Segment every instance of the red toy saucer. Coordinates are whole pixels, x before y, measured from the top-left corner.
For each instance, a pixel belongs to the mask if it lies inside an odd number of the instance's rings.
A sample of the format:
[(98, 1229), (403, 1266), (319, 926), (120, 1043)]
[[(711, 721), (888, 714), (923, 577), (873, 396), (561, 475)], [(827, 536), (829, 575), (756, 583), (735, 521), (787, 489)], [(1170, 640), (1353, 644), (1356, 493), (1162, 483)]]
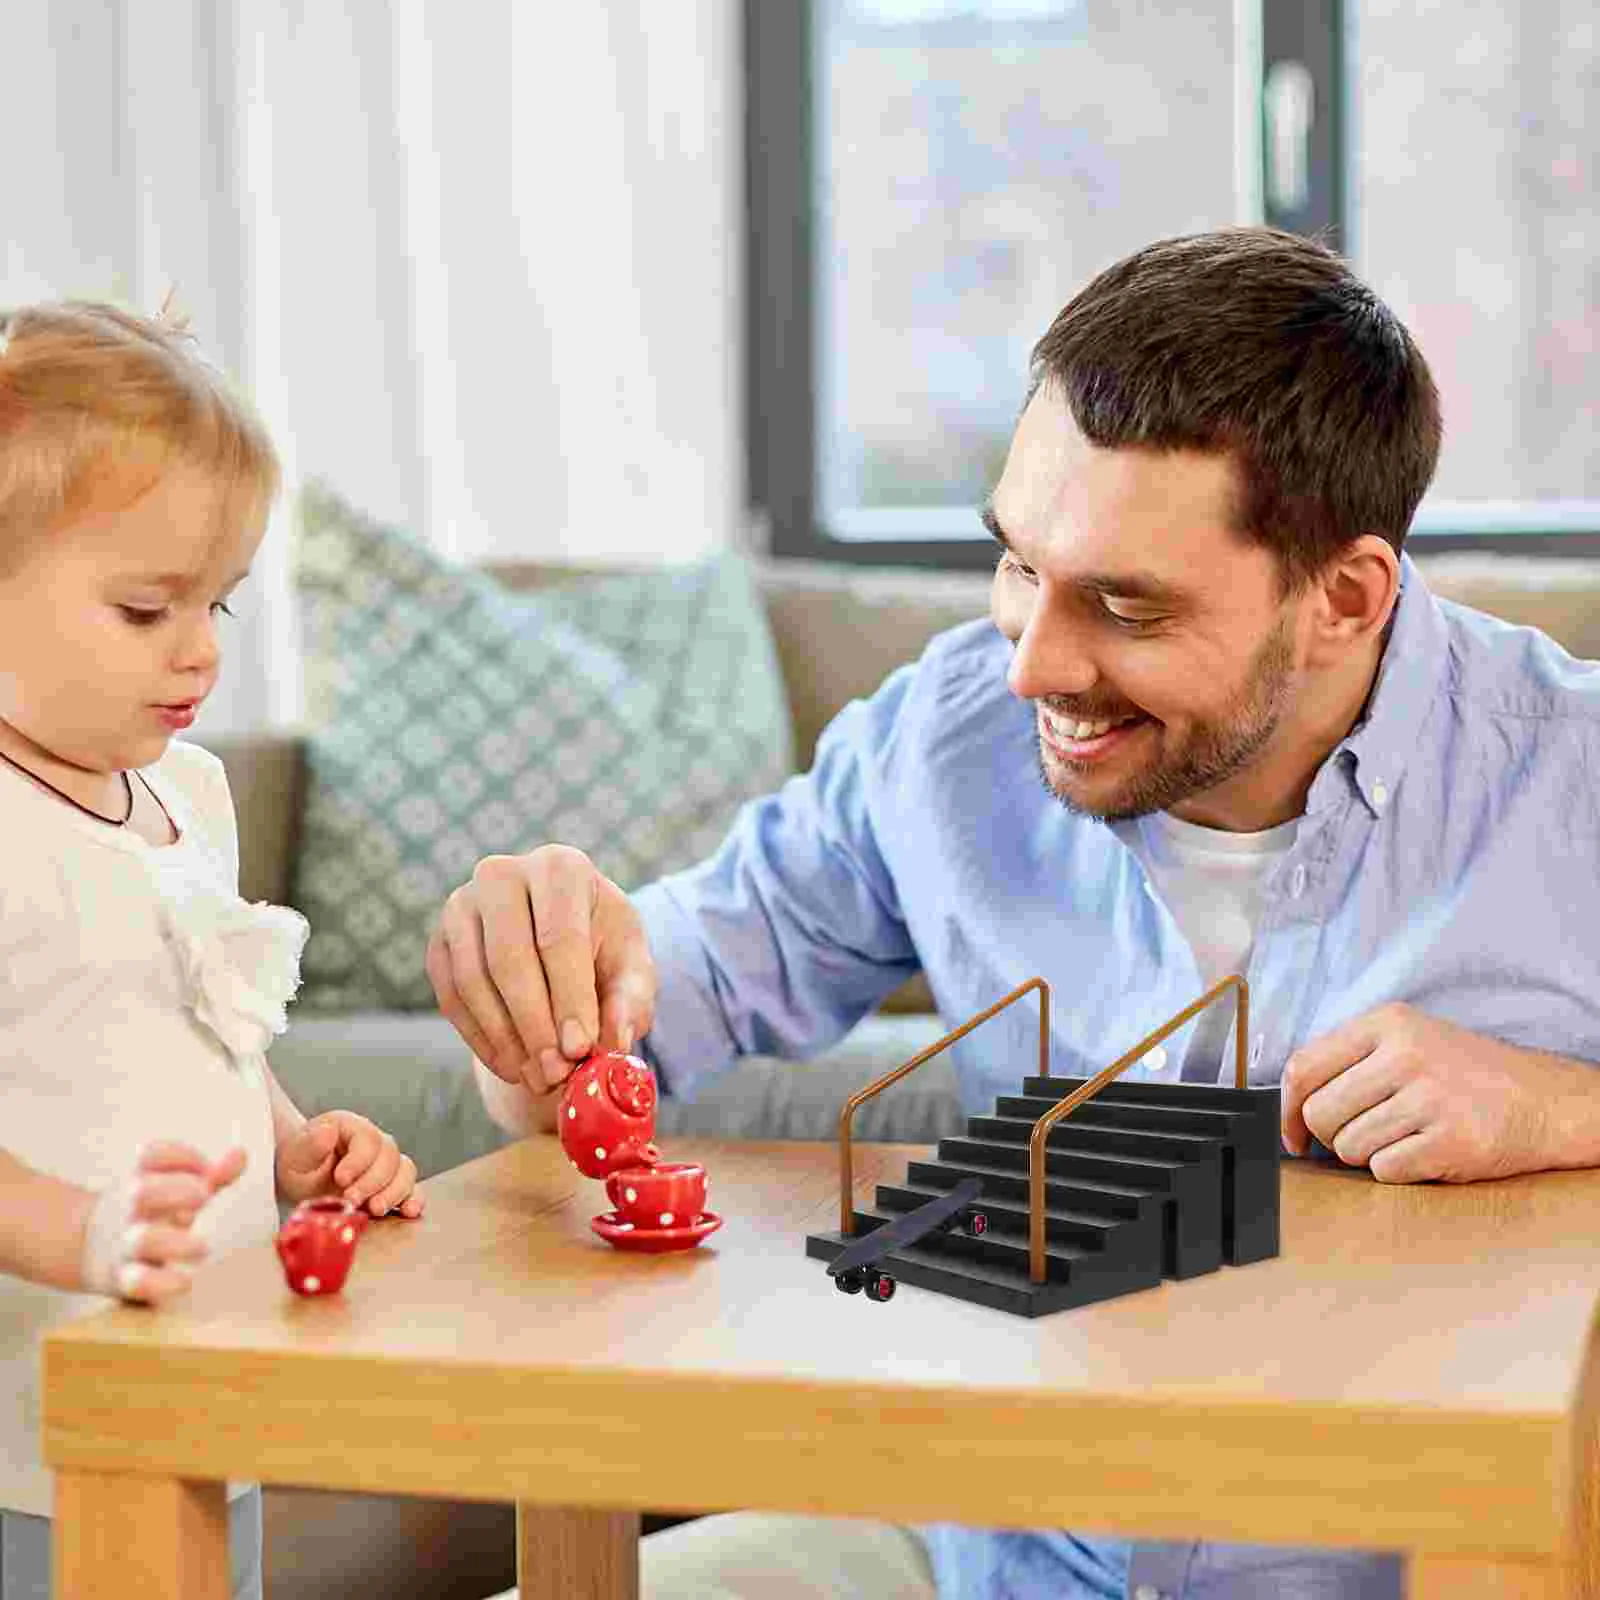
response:
[(611, 1211), (591, 1218), (591, 1228), (604, 1240), (618, 1249), (643, 1253), (658, 1253), (692, 1248), (722, 1225), (723, 1219), (714, 1212), (704, 1212), (691, 1223), (665, 1228), (642, 1228), (622, 1220), (616, 1211)]

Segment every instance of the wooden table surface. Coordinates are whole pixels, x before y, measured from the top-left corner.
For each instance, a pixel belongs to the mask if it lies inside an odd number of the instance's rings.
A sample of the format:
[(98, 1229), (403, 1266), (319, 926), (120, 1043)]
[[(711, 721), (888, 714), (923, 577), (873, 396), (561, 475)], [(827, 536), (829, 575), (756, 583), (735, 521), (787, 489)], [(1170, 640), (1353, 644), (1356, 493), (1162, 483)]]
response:
[[(1411, 1596), (1600, 1596), (1594, 1552), (1596, 1432), (1595, 1315), (1600, 1289), (1600, 1172), (1555, 1173), (1469, 1186), (1385, 1186), (1342, 1166), (1285, 1162), (1280, 1257), (1031, 1321), (906, 1286), (887, 1305), (837, 1293), (803, 1236), (837, 1226), (836, 1146), (679, 1140), (669, 1155), (705, 1161), (723, 1228), (693, 1252), (655, 1257), (615, 1253), (589, 1230), (605, 1191), (571, 1170), (554, 1138), (540, 1136), (431, 1180), (424, 1220), (371, 1226), (342, 1295), (306, 1301), (290, 1294), (269, 1246), (237, 1251), (204, 1271), (185, 1305), (159, 1312), (119, 1306), (51, 1333), (45, 1344), (45, 1456), (58, 1473), (58, 1596), (224, 1597), (222, 1479), (520, 1503), (524, 1597), (635, 1593), (637, 1512), (747, 1508), (1412, 1552)], [(921, 1148), (859, 1145), (854, 1178), (863, 1201)]]

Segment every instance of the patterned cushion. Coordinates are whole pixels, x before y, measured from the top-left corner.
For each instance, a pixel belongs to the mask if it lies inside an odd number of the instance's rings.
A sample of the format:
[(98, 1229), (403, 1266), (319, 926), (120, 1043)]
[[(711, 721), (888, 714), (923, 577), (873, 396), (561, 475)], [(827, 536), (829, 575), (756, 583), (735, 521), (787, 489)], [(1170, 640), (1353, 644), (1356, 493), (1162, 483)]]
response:
[(295, 551), (306, 687), (306, 795), (291, 898), (310, 921), (299, 1010), (430, 1010), (437, 1004), (422, 964), (426, 943), (444, 899), (488, 853), (519, 853), (550, 840), (575, 845), (625, 889), (701, 859), (721, 841), (742, 802), (776, 789), (792, 770), (792, 728), (765, 611), (747, 561), (729, 553), (686, 567), (592, 579), (529, 592), (509, 591), (487, 574), (447, 563), (403, 530), (375, 525), (315, 483), (299, 496)]

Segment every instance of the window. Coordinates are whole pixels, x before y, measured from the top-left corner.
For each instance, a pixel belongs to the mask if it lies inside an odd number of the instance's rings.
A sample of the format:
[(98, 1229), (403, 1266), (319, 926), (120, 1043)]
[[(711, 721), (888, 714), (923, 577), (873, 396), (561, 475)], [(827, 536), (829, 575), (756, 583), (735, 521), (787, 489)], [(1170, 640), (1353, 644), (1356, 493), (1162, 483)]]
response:
[(1520, 549), (1600, 550), (1600, 173), (1582, 133), (1600, 74), (1600, 27), (1591, 0), (1486, 0), (1448, 13), (1402, 0), (1196, 0), (1182, 7), (1075, 0), (747, 0), (750, 471), (776, 555), (974, 567), (994, 560), (975, 510), (999, 472), (1025, 386), (1029, 350), (1059, 308), (1096, 271), (1155, 237), (1253, 219), (1331, 238), (1410, 326), (1441, 383), (1448, 437), (1432, 493), (1416, 519), (1417, 547), (1505, 539)]

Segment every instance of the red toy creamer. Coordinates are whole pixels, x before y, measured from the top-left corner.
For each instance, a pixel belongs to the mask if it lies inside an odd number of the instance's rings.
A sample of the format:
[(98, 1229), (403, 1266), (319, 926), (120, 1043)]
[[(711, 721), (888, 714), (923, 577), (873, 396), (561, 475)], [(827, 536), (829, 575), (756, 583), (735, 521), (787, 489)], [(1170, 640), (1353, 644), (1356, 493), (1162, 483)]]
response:
[(296, 1207), (279, 1231), (274, 1242), (290, 1288), (305, 1296), (336, 1293), (343, 1287), (368, 1218), (359, 1208), (336, 1196), (305, 1201)]

